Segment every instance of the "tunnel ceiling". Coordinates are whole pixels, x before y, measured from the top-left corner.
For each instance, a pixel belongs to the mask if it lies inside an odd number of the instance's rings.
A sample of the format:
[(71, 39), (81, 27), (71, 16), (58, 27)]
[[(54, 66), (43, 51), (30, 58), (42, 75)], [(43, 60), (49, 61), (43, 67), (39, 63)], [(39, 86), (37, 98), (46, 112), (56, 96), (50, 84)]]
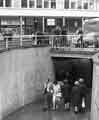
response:
[(54, 67), (55, 75), (57, 80), (63, 80), (66, 75), (66, 72), (69, 72), (70, 73), (72, 77), (71, 79), (75, 80), (79, 78), (79, 77), (83, 77), (86, 81), (86, 84), (88, 84), (88, 86), (91, 86), (92, 76), (92, 67), (93, 69), (92, 61), (91, 59), (87, 59), (83, 58), (84, 59), (80, 58), (68, 58), (64, 57), (66, 58), (59, 57), (61, 58), (54, 57), (56, 58), (52, 58)]

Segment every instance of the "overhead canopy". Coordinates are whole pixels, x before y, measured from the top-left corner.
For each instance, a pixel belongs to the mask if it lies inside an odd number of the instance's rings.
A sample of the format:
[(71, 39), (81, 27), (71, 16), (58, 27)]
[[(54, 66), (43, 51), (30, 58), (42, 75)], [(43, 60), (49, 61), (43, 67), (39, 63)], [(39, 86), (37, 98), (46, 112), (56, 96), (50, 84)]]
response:
[(97, 36), (97, 33), (93, 32), (89, 32), (89, 33), (84, 34), (83, 39), (85, 41), (91, 41), (95, 40), (95, 36)]
[(85, 20), (84, 25), (84, 32), (87, 33), (93, 32), (98, 33), (99, 33), (99, 18), (95, 18), (93, 19)]

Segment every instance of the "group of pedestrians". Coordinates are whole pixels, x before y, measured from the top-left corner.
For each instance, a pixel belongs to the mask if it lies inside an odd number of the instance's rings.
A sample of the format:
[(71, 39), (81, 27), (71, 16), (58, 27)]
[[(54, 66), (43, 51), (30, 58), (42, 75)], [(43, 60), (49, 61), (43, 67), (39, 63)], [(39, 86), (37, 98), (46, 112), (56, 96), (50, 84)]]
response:
[(75, 81), (73, 86), (72, 87), (68, 79), (66, 78), (62, 81), (56, 81), (56, 79), (53, 83), (49, 78), (44, 85), (44, 93), (43, 91), (44, 99), (44, 110), (46, 110), (53, 109), (51, 110), (61, 109), (59, 108), (63, 105), (66, 110), (72, 110), (76, 113), (85, 111), (86, 107), (86, 98), (87, 88), (86, 86), (83, 78), (80, 78), (76, 81)]

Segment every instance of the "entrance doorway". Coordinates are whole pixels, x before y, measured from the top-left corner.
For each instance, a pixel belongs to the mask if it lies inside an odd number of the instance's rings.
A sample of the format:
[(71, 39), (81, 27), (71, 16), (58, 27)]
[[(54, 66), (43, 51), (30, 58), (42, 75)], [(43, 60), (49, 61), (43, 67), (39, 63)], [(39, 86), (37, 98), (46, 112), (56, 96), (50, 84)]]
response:
[(84, 78), (86, 86), (87, 86), (88, 89), (87, 102), (88, 100), (87, 105), (88, 111), (90, 110), (91, 102), (91, 96), (92, 82), (93, 64), (92, 59), (82, 58), (75, 58), (59, 57), (56, 57), (52, 58), (53, 62), (55, 75), (55, 79), (58, 81), (63, 81), (65, 77), (68, 77), (69, 81), (72, 87), (74, 84), (74, 82), (80, 78)]

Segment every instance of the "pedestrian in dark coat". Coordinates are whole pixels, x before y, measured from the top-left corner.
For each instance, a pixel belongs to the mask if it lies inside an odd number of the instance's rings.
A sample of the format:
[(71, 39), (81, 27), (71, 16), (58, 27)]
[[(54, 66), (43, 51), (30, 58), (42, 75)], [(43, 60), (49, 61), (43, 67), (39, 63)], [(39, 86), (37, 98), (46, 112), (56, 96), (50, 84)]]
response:
[(53, 89), (53, 85), (52, 81), (48, 78), (48, 79), (44, 84), (44, 89), (43, 93), (44, 97), (44, 111), (46, 109), (50, 109), (52, 105), (52, 99)]
[(82, 28), (79, 28), (79, 31), (78, 29), (77, 33), (79, 36), (78, 40), (76, 41), (81, 44), (80, 45), (79, 47), (83, 47), (83, 43), (84, 45), (83, 40), (83, 33)]
[(66, 46), (67, 44), (67, 31), (65, 25), (62, 29), (62, 45)]
[(87, 88), (85, 82), (84, 84), (84, 80), (85, 79), (81, 78), (79, 80), (80, 86), (79, 84), (80, 90), (80, 109), (84, 108), (85, 110), (86, 104), (86, 100)]
[(67, 79), (64, 80), (64, 85), (62, 87), (62, 92), (65, 106), (66, 107), (64, 108), (69, 110), (70, 108), (70, 104), (71, 98), (70, 100), (71, 94), (71, 87)]
[(71, 94), (72, 98), (72, 103), (74, 110), (74, 112), (78, 113), (77, 112), (79, 111), (80, 97), (80, 93), (79, 82), (77, 81), (76, 80), (72, 89), (72, 96)]

